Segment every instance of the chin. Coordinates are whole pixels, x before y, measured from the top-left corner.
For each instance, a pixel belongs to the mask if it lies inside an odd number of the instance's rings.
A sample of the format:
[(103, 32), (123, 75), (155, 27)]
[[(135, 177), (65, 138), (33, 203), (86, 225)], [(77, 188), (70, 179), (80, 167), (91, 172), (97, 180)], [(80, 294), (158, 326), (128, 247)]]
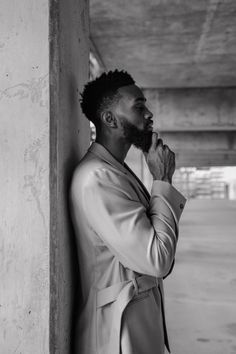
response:
[(148, 152), (151, 145), (152, 139), (152, 131), (148, 131), (150, 132), (146, 132), (141, 138), (142, 139), (137, 139), (137, 141), (133, 141), (133, 145), (137, 148), (143, 151), (144, 152)]

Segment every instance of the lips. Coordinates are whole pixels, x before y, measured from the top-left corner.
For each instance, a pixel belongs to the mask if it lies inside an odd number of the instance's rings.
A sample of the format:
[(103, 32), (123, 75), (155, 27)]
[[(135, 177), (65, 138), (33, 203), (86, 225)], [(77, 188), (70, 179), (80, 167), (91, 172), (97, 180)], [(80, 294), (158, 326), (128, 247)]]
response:
[(153, 128), (153, 121), (149, 121), (146, 126), (147, 129), (152, 130)]

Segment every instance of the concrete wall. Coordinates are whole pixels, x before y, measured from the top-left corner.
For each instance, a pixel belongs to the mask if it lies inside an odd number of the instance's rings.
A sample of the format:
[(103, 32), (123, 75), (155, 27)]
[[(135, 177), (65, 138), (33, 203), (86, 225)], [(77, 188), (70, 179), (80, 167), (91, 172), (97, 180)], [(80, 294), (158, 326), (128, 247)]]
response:
[(1, 0), (0, 19), (0, 54), (1, 58), (0, 75), (1, 79), (0, 98), (0, 178), (1, 182), (0, 191), (0, 271), (1, 275), (0, 298), (0, 352), (4, 354), (13, 353), (40, 354), (49, 352), (49, 325), (48, 321), (49, 305), (49, 55), (48, 32), (48, 0), (15, 0), (9, 1)]
[(88, 2), (83, 0), (50, 0), (29, 0), (13, 1), (1, 0), (0, 20), (1, 85), (0, 92), (0, 149), (1, 153), (0, 164), (1, 192), (0, 205), (0, 260), (1, 264), (0, 311), (0, 353), (5, 354), (11, 353), (24, 354), (70, 353), (71, 328), (76, 278), (76, 260), (73, 235), (68, 214), (67, 193), (72, 171), (89, 144), (89, 126), (80, 113), (78, 99), (78, 92), (88, 78)]
[(62, 0), (58, 1), (50, 0), (50, 83), (51, 121), (51, 141), (50, 148), (51, 152), (50, 161), (51, 166), (50, 183), (50, 226), (51, 234), (50, 259), (51, 279), (50, 277), (51, 293), (50, 330), (50, 353), (67, 354), (71, 348), (71, 340), (73, 336), (73, 323), (76, 307), (79, 303), (79, 292), (75, 291), (79, 279), (77, 265), (75, 242), (68, 211), (68, 190), (73, 169), (89, 146), (90, 136), (90, 130), (88, 121), (81, 114), (79, 103), (79, 94), (82, 90), (84, 83), (88, 81), (89, 73), (89, 34), (88, 1), (84, 0)]

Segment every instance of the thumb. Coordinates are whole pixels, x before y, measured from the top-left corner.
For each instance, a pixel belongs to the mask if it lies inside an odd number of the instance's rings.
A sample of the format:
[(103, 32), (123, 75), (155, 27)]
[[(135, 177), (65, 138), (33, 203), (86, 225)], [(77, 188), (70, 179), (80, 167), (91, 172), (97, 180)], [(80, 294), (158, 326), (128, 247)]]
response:
[(153, 132), (152, 135), (152, 142), (150, 148), (150, 149), (153, 148), (151, 149), (156, 149), (157, 144), (158, 140), (158, 134), (155, 132)]

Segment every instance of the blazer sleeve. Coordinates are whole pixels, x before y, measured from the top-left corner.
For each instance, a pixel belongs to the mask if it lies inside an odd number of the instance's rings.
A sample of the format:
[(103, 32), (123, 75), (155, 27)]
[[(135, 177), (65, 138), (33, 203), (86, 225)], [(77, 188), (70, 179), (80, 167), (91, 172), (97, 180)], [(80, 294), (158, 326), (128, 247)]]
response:
[(82, 203), (87, 220), (90, 226), (103, 242), (125, 267), (139, 273), (159, 277), (163, 277), (168, 274), (174, 259), (178, 237), (178, 223), (186, 200), (176, 189), (166, 182), (158, 181), (153, 182), (149, 207), (148, 210), (138, 199), (125, 175), (121, 177), (111, 171), (102, 168), (92, 172), (88, 177), (85, 185), (83, 189), (82, 199)]

